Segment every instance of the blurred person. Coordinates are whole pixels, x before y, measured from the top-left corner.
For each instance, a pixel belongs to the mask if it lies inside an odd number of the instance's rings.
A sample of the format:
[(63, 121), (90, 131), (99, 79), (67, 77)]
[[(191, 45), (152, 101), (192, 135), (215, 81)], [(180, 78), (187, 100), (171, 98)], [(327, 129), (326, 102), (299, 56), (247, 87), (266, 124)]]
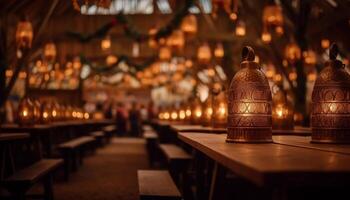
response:
[(122, 136), (126, 135), (127, 129), (127, 116), (125, 108), (123, 103), (119, 102), (117, 104), (116, 114), (116, 118), (117, 134), (118, 136)]
[(140, 113), (142, 122), (141, 120), (141, 124), (142, 123), (146, 121), (147, 121), (148, 117), (148, 111), (144, 105), (142, 104), (140, 108)]
[(140, 136), (141, 132), (141, 115), (136, 102), (134, 102), (133, 101), (132, 106), (129, 112), (129, 118), (130, 128), (130, 132), (131, 136)]

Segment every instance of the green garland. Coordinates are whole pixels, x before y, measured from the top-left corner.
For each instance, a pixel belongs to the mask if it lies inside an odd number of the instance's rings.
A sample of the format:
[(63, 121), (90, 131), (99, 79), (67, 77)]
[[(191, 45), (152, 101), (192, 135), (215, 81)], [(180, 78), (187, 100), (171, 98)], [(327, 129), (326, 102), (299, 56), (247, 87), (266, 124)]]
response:
[(139, 42), (147, 41), (148, 39), (152, 38), (156, 40), (169, 36), (173, 31), (179, 27), (183, 19), (188, 13), (189, 8), (194, 4), (194, 0), (185, 0), (185, 6), (178, 11), (170, 21), (167, 25), (159, 29), (155, 35), (150, 35), (146, 33), (143, 33), (137, 30), (133, 24), (121, 13), (117, 15), (109, 22), (103, 26), (93, 33), (86, 35), (79, 33), (70, 31), (66, 33), (68, 36), (76, 39), (82, 43), (86, 43), (96, 38), (102, 38), (106, 36), (110, 29), (112, 29), (115, 25), (120, 24), (122, 25), (127, 36), (132, 39)]

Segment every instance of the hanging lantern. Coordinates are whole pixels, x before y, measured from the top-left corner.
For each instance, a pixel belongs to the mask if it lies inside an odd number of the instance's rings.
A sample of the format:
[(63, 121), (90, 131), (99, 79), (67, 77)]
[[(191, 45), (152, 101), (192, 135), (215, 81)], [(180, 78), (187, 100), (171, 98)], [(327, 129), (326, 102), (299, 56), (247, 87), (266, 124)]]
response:
[(291, 68), (293, 69), (289, 72), (288, 77), (291, 81), (296, 81), (297, 77), (297, 73), (295, 68)]
[(311, 50), (306, 50), (308, 51), (303, 52), (304, 62), (305, 64), (310, 66), (311, 64), (311, 66), (315, 65), (317, 61), (316, 54), (315, 52)]
[(107, 66), (111, 66), (117, 63), (118, 59), (116, 56), (112, 55), (108, 55), (106, 58), (106, 64)]
[(330, 45), (330, 41), (327, 39), (322, 39), (321, 42), (321, 47), (324, 49), (328, 49)]
[(246, 27), (244, 22), (242, 21), (238, 21), (236, 27), (235, 32), (237, 36), (245, 36), (246, 32)]
[(192, 60), (188, 59), (185, 61), (185, 66), (188, 68), (192, 68), (193, 64)]
[(267, 31), (264, 31), (261, 36), (262, 41), (267, 44), (271, 42), (272, 38), (271, 34)]
[(173, 32), (167, 40), (167, 45), (174, 48), (182, 49), (184, 46), (185, 42), (185, 38), (184, 33), (180, 30), (174, 30)]
[(35, 121), (34, 120), (34, 106), (32, 101), (28, 98), (23, 98), (20, 103), (18, 109), (18, 119), (19, 125), (24, 126), (28, 126), (33, 125)]
[(212, 54), (211, 56), (211, 50), (208, 44), (206, 43), (205, 43), (199, 47), (197, 51), (197, 59), (202, 62), (209, 62), (211, 58)]
[(265, 76), (267, 77), (267, 78), (272, 80), (274, 77), (276, 72), (275, 71), (275, 67), (272, 63), (268, 63), (270, 64), (264, 65)]
[(102, 38), (101, 45), (101, 49), (104, 51), (109, 50), (111, 47), (111, 41), (110, 36), (105, 37), (103, 40)]
[(267, 5), (269, 6), (265, 6), (263, 12), (263, 20), (264, 24), (268, 25), (269, 26), (282, 26), (283, 24), (283, 17), (282, 8), (278, 5)]
[(184, 17), (184, 18), (181, 25), (181, 30), (185, 33), (189, 34), (193, 34), (197, 33), (197, 20), (195, 15), (191, 14)]
[(219, 42), (216, 46), (215, 51), (214, 49), (214, 54), (216, 58), (222, 58), (224, 55), (224, 49), (222, 44), (220, 43)]
[(275, 32), (278, 33), (276, 34), (280, 36), (284, 34), (284, 30), (282, 26), (278, 26), (275, 28)]
[(202, 111), (203, 109), (202, 118), (202, 125), (205, 126), (210, 126), (212, 123), (213, 107), (212, 95), (209, 95), (206, 101), (205, 101)]
[(227, 127), (227, 96), (225, 91), (221, 91), (215, 98), (214, 96), (214, 100), (213, 117), (213, 126), (222, 128)]
[(32, 25), (28, 20), (24, 19), (20, 21), (19, 21), (17, 25), (16, 34), (16, 39), (17, 47), (21, 49), (24, 48), (24, 49), (29, 48), (31, 48), (32, 44), (33, 36), (33, 30)]
[(56, 51), (56, 47), (54, 43), (52, 42), (48, 43), (47, 43), (44, 48), (44, 55), (46, 60), (49, 61), (53, 61), (56, 57), (57, 52)]
[(336, 59), (338, 52), (338, 48), (336, 44), (332, 44), (329, 55), (330, 55), (330, 60), (325, 63), (325, 66), (316, 80), (312, 94), (312, 111), (311, 116), (312, 138), (312, 142), (323, 143), (350, 143), (350, 75), (345, 71), (343, 63), (339, 60)]
[(291, 62), (295, 62), (295, 61), (300, 59), (301, 57), (301, 51), (299, 47), (296, 43), (291, 43), (287, 45), (285, 49), (285, 58), (289, 60)]
[(241, 68), (235, 75), (232, 80), (228, 94), (228, 112), (227, 129), (228, 133), (226, 142), (248, 142), (255, 143), (272, 142), (272, 133), (271, 106), (272, 100), (271, 93), (268, 81), (264, 74), (261, 70), (259, 65), (254, 61), (255, 57), (254, 51), (250, 46), (243, 47)]
[(287, 98), (286, 94), (280, 89), (273, 95), (273, 100), (272, 121), (272, 125), (273, 129), (282, 130), (290, 130), (294, 129), (294, 112), (292, 104)]
[(168, 60), (170, 59), (172, 55), (171, 54), (171, 49), (169, 47), (165, 46), (164, 46), (160, 48), (159, 51), (159, 59), (162, 60)]
[(238, 17), (237, 13), (233, 12), (232, 13), (231, 12), (229, 16), (232, 21), (236, 21)]
[(80, 57), (76, 56), (73, 60), (72, 65), (73, 69), (78, 70), (80, 69), (82, 65), (81, 62)]

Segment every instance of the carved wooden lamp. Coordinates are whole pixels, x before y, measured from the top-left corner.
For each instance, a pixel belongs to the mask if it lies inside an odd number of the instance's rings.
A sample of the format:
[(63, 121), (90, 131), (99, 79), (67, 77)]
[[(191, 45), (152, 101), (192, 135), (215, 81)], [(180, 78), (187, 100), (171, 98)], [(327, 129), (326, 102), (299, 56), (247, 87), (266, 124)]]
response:
[(228, 113), (227, 130), (228, 132), (226, 141), (229, 142), (256, 143), (261, 143), (272, 142), (272, 131), (271, 108), (272, 100), (270, 88), (266, 77), (257, 62), (254, 62), (255, 56), (254, 50), (251, 47), (247, 46), (243, 48), (242, 55), (241, 69), (236, 73), (232, 80), (228, 93)]
[(312, 95), (312, 112), (311, 116), (312, 138), (312, 142), (319, 143), (350, 143), (350, 76), (346, 71), (342, 62), (336, 59), (338, 52), (338, 48), (336, 44), (332, 44), (330, 51), (330, 60), (325, 63), (325, 67), (320, 73), (315, 83)]

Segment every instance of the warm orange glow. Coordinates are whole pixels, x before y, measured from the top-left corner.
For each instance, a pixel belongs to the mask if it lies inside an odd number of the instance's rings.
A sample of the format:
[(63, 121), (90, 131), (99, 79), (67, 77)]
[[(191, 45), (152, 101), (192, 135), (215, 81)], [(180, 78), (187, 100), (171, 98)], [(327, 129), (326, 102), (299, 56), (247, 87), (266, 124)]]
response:
[(199, 61), (207, 62), (211, 59), (212, 55), (211, 54), (211, 50), (208, 44), (206, 43), (205, 43), (199, 47), (197, 51), (197, 57)]
[(262, 41), (265, 43), (270, 43), (272, 38), (271, 34), (267, 31), (264, 31), (261, 36)]
[(222, 44), (220, 43), (219, 43), (216, 45), (216, 49), (215, 47), (214, 53), (215, 57), (220, 58), (222, 58), (224, 55), (224, 49)]
[(105, 50), (109, 50), (111, 47), (111, 41), (109, 36), (108, 36), (102, 40), (101, 43), (101, 49), (105, 51)]
[(49, 43), (47, 43), (44, 48), (44, 55), (46, 59), (46, 60), (51, 61), (55, 59), (57, 53), (55, 44), (51, 42)]
[(246, 30), (245, 23), (243, 21), (239, 21), (236, 26), (235, 32), (237, 36), (245, 36), (246, 32)]
[(178, 113), (175, 111), (174, 110), (171, 114), (171, 118), (172, 120), (176, 120), (178, 117)]
[(164, 119), (167, 120), (171, 117), (170, 116), (169, 112), (165, 112), (164, 115)]
[(165, 46), (164, 46), (160, 48), (159, 51), (159, 59), (162, 60), (169, 60), (171, 57), (171, 49), (169, 47)]
[(32, 46), (33, 34), (33, 30), (32, 25), (29, 21), (25, 20), (18, 22), (16, 33), (16, 42), (18, 47), (21, 48), (29, 48)]
[(186, 33), (191, 34), (193, 34), (197, 32), (197, 20), (195, 15), (189, 14), (191, 15), (187, 15), (183, 20), (181, 26), (181, 30)]
[(324, 49), (328, 49), (330, 45), (330, 41), (327, 39), (322, 39), (321, 42), (321, 47)]
[(185, 119), (186, 118), (186, 114), (185, 110), (180, 110), (179, 113), (179, 118), (181, 119)]

